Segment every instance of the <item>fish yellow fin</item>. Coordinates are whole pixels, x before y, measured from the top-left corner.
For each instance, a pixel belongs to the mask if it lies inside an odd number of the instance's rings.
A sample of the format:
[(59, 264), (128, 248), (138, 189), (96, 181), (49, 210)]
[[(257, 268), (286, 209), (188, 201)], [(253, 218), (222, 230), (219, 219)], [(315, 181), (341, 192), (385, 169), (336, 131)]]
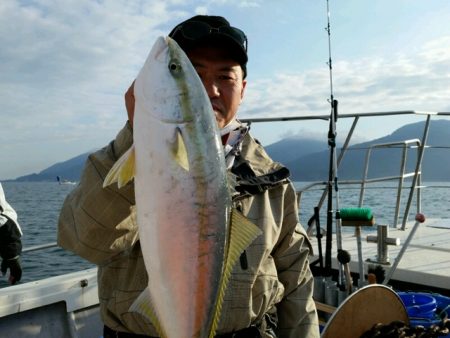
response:
[[(122, 230), (127, 231), (130, 235), (130, 226), (134, 227), (137, 229), (138, 228), (137, 221), (137, 212), (136, 205), (132, 205), (130, 208), (130, 215), (129, 215), (119, 223), (116, 225), (115, 229), (118, 230)], [(136, 239), (132, 242), (134, 245), (139, 235), (139, 233), (140, 232), (136, 231)], [(123, 239), (121, 236), (120, 238), (121, 242)]]
[(116, 182), (118, 183), (118, 187), (120, 188), (127, 184), (135, 175), (135, 149), (133, 145), (119, 158), (110, 170), (107, 175), (104, 181), (103, 186), (104, 187)]
[(150, 293), (148, 287), (136, 298), (136, 299), (132, 304), (129, 309), (129, 311), (136, 312), (142, 315), (146, 318), (150, 320), (153, 325), (158, 333), (160, 337), (167, 337), (166, 333), (162, 327), (159, 321), (156, 313), (153, 307)]
[(177, 128), (176, 131), (175, 140), (171, 145), (171, 150), (172, 156), (175, 162), (177, 162), (184, 170), (189, 171), (189, 163), (187, 151), (183, 138), (183, 137), (179, 128)]
[(256, 225), (236, 210), (234, 208), (231, 212), (230, 236), (225, 265), (219, 292), (217, 304), (215, 310), (211, 332), (209, 337), (213, 338), (220, 318), (221, 310), (226, 288), (234, 266), (239, 257), (246, 248), (252, 243), (254, 239), (262, 233), (262, 232)]

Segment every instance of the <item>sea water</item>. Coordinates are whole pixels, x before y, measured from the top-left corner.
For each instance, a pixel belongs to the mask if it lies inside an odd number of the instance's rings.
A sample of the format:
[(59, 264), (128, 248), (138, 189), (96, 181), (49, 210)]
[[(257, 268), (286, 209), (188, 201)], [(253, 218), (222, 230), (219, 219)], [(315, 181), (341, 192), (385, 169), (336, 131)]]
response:
[[(24, 234), (22, 240), (24, 248), (56, 242), (58, 217), (64, 200), (68, 193), (74, 189), (74, 185), (59, 184), (55, 182), (4, 182), (2, 184), (8, 201), (18, 213), (18, 219)], [(95, 266), (74, 254), (57, 247), (36, 251), (22, 253), (23, 276), (21, 283), (33, 281), (43, 278), (90, 268)], [(384, 183), (369, 187), (365, 193), (364, 206), (371, 208), (378, 224), (393, 224), (394, 209), (397, 198), (396, 185)], [(422, 211), (427, 217), (438, 218), (450, 218), (450, 182), (439, 183), (435, 182), (428, 184), (421, 184), (429, 187), (422, 190)], [(300, 202), (299, 217), (302, 224), (306, 229), (307, 223), (319, 201), (324, 187), (324, 186), (303, 192)], [(360, 192), (359, 187), (354, 187), (341, 186), (337, 193), (333, 189), (332, 200), (335, 209), (337, 195), (340, 208), (358, 207)], [(327, 196), (320, 211), (321, 227), (326, 229), (327, 209)], [(409, 188), (402, 190), (400, 214), (400, 223), (403, 217), (404, 207), (408, 198)], [(413, 221), (417, 206), (417, 201), (414, 197), (409, 218)], [(295, 182), (296, 189), (301, 189), (310, 183), (308, 182)], [(0, 278), (0, 288), (8, 285), (6, 277)]]
[[(68, 184), (59, 184), (56, 182), (2, 182), (7, 200), (16, 211), (18, 215), (18, 221), (23, 231), (22, 244), (24, 248), (56, 242), (57, 238), (57, 223), (61, 207), (66, 195), (76, 186)], [(66, 251), (58, 247), (54, 247), (42, 250), (23, 253), (21, 257), (23, 272), (21, 283), (33, 281), (46, 277), (54, 276), (89, 268), (94, 266), (85, 260), (68, 251)], [(0, 279), (0, 287), (8, 286), (6, 275)]]
[[(424, 213), (427, 218), (450, 218), (450, 182), (433, 182), (421, 183), (420, 196), (420, 203), (417, 198), (419, 192), (418, 188), (411, 190), (411, 181), (404, 181), (399, 198), (398, 196), (398, 181), (393, 182), (381, 182), (366, 184), (363, 196), (361, 199), (361, 184), (351, 184), (338, 186), (337, 192), (333, 184), (331, 196), (332, 205), (331, 214), (333, 218), (333, 225), (337, 210), (344, 208), (352, 208), (359, 207), (370, 208), (373, 214), (376, 224), (385, 224), (391, 227), (395, 226), (400, 227), (406, 215), (406, 221), (414, 221), (415, 215), (418, 211)], [(314, 207), (318, 206), (324, 190), (327, 190), (320, 211), (320, 223), (321, 227), (326, 228), (328, 214), (328, 186), (324, 184), (321, 186), (316, 186), (303, 192), (299, 201), (299, 217), (303, 226), (307, 227), (308, 221), (314, 213)], [(297, 190), (304, 190), (311, 182), (295, 182), (294, 184)], [(406, 207), (409, 200), (410, 200), (409, 214), (405, 214)], [(398, 215), (396, 218), (396, 208), (397, 202), (399, 206), (398, 211)]]

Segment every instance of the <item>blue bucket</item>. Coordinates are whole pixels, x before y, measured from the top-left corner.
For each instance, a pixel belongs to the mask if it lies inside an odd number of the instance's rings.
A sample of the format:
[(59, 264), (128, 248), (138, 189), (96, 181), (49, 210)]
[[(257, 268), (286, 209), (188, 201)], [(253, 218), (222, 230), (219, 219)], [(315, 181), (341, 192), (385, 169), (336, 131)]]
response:
[(444, 318), (450, 318), (450, 297), (448, 297), (438, 294), (432, 294), (432, 296), (436, 299), (437, 307), (437, 311), (443, 319)]
[[(450, 317), (450, 298), (439, 294), (431, 293), (397, 292), (406, 308), (410, 321), (411, 327), (421, 326), (428, 328), (434, 325), (438, 325), (442, 324), (443, 320)], [(450, 338), (450, 334), (444, 337), (446, 338)]]
[(422, 318), (432, 318), (436, 315), (437, 304), (436, 300), (433, 296), (426, 294), (422, 293), (404, 292), (399, 292), (398, 294), (406, 308), (409, 317)]

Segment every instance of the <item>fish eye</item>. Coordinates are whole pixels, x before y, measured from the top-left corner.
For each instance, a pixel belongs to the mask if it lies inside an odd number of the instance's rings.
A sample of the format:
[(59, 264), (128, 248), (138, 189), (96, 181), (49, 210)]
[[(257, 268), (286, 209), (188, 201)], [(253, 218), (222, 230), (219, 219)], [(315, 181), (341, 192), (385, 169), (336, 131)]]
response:
[(175, 60), (170, 62), (169, 61), (168, 69), (173, 73), (179, 73), (181, 70), (181, 64)]

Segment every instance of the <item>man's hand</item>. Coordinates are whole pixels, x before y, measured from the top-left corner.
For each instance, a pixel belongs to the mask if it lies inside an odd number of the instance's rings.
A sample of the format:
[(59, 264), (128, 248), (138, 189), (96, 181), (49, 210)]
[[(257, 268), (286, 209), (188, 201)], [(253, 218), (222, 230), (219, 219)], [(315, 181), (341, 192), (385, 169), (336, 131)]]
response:
[(1, 271), (3, 276), (5, 275), (8, 269), (10, 270), (9, 281), (10, 284), (13, 285), (17, 282), (20, 281), (22, 274), (22, 269), (20, 261), (20, 257), (15, 257), (17, 258), (9, 259), (3, 259), (1, 265)]
[(127, 110), (128, 118), (129, 121), (131, 126), (133, 126), (134, 115), (135, 105), (134, 89), (134, 85), (135, 81), (133, 81), (133, 82), (125, 94), (125, 105)]

